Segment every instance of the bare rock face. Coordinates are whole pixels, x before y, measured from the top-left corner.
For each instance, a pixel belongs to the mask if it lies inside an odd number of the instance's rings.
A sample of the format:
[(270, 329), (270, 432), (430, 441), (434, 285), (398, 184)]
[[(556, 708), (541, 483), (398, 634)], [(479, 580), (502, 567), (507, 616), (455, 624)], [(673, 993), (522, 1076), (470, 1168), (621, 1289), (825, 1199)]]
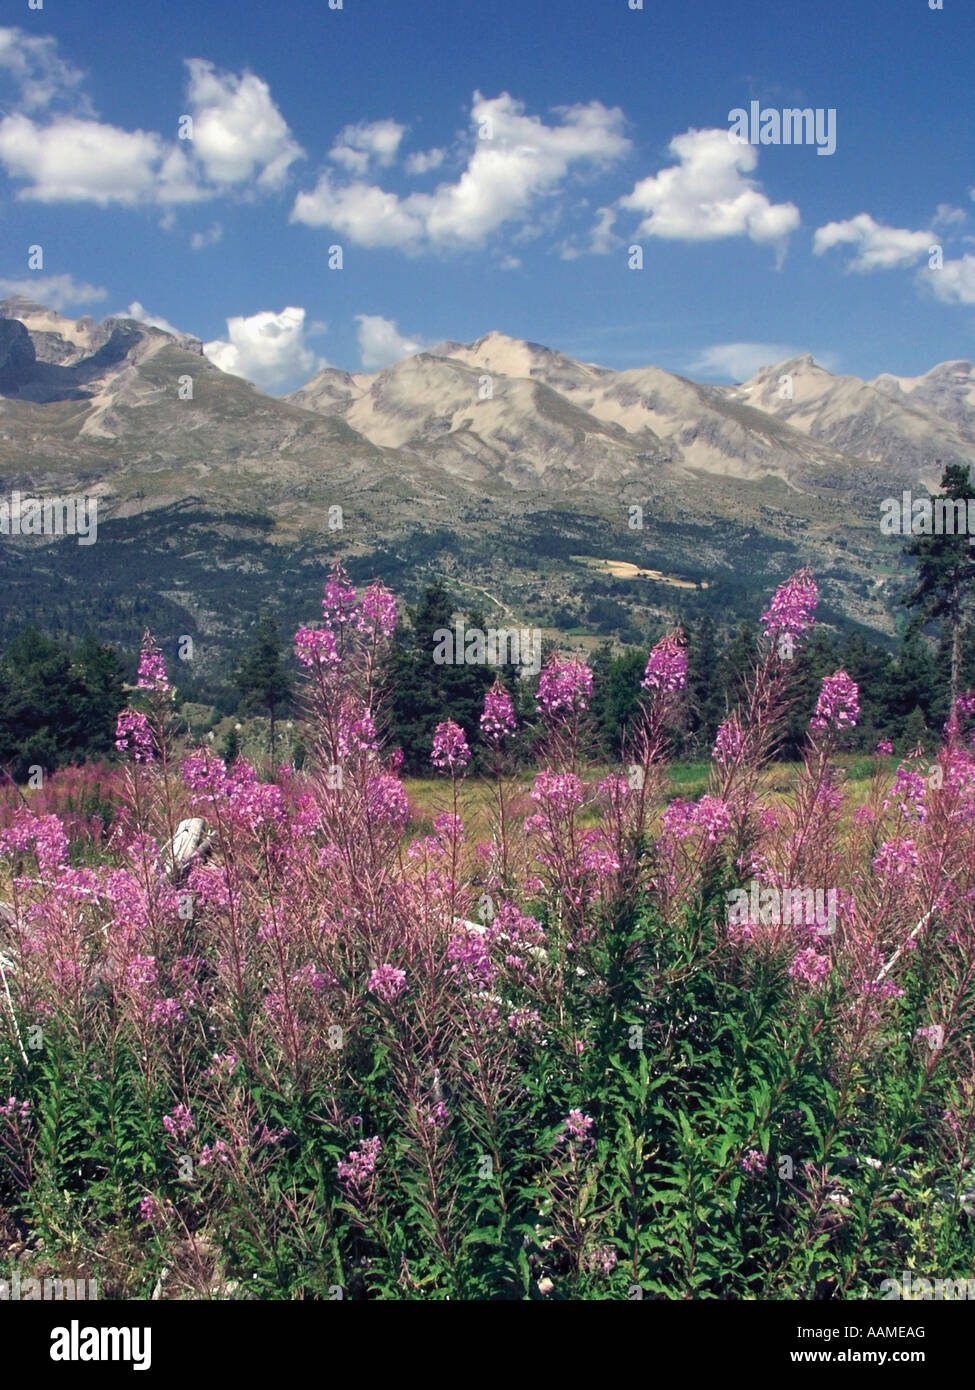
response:
[(7, 394), (17, 394), (32, 379), (36, 369), (36, 356), (34, 346), (26, 327), (16, 319), (0, 318), (0, 392)]
[(90, 399), (126, 369), (167, 345), (203, 358), (202, 341), (191, 334), (166, 332), (128, 317), (114, 316), (99, 323), (87, 315), (73, 321), (22, 296), (15, 296), (0, 301), (0, 395), (43, 404), (61, 400)]

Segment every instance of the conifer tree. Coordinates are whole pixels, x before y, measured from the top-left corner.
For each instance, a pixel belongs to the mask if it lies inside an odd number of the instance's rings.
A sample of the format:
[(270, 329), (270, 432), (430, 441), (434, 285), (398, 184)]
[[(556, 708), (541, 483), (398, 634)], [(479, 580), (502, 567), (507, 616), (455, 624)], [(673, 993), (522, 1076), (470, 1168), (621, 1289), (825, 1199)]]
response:
[[(954, 526), (950, 534), (945, 524), (942, 534), (917, 534), (904, 549), (918, 561), (915, 587), (901, 599), (908, 607), (918, 610), (925, 620), (942, 620), (947, 624), (951, 642), (950, 680), (950, 698), (952, 708), (958, 696), (962, 661), (961, 636), (963, 623), (975, 578), (975, 553), (970, 545), (967, 529)], [(941, 481), (941, 491), (932, 501), (933, 518), (937, 522), (941, 503), (946, 521), (955, 521), (955, 509), (946, 504), (957, 501), (964, 505), (957, 510), (967, 510), (967, 500), (975, 497), (968, 466), (947, 465)]]
[(282, 663), (281, 654), (282, 645), (276, 622), (270, 614), (261, 614), (254, 641), (235, 674), (234, 681), (241, 693), (241, 712), (247, 714), (257, 709), (266, 710), (269, 718), (269, 742), (270, 756), (273, 763), (275, 748), (275, 723), (278, 710), (290, 697), (292, 688), (290, 678)]

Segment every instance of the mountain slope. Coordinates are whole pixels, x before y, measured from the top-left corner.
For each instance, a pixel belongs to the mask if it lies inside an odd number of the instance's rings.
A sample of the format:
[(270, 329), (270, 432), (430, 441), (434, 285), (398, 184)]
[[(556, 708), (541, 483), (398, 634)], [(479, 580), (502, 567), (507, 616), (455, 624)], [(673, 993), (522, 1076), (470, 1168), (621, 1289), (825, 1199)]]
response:
[[(260, 606), (275, 608), (285, 626), (314, 612), (324, 567), (341, 557), (358, 581), (380, 575), (413, 598), (433, 576), (446, 577), (461, 603), (556, 631), (640, 641), (678, 609), (689, 619), (709, 610), (723, 623), (750, 614), (771, 585), (802, 563), (812, 564), (821, 580), (827, 617), (889, 633), (905, 563), (897, 543), (879, 535), (879, 501), (902, 488), (937, 482), (935, 459), (975, 461), (975, 368), (948, 362), (917, 379), (839, 377), (803, 357), (767, 369), (740, 387), (705, 386), (652, 366), (617, 372), (495, 331), (467, 345), (449, 341), (372, 374), (325, 369), (287, 398), (273, 398), (208, 362), (197, 339), (121, 318), (69, 320), (27, 300), (0, 302), (0, 492), (83, 493), (99, 498), (98, 544), (84, 549), (60, 537), (0, 537), (0, 578), (7, 594), (0, 639), (28, 618), (48, 627), (88, 622), (130, 647), (147, 621), (165, 638), (195, 633), (200, 668), (227, 670), (237, 641)], [(783, 375), (791, 377), (792, 399), (778, 392)]]

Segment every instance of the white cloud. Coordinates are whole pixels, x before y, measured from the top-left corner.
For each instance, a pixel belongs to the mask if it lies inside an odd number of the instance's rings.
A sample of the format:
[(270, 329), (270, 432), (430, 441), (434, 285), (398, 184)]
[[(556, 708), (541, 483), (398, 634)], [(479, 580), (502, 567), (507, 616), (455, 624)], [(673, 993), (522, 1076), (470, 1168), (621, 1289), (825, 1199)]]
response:
[(372, 162), (385, 167), (394, 163), (406, 127), (392, 120), (388, 119), (370, 123), (364, 122), (346, 126), (340, 133), (329, 154), (332, 160), (340, 163), (352, 173), (359, 176), (365, 175)]
[(438, 168), (442, 165), (446, 151), (442, 148), (433, 148), (427, 151), (415, 152), (407, 157), (405, 164), (407, 173), (414, 175), (421, 175)]
[[(278, 188), (292, 163), (301, 153), (263, 80), (247, 72), (240, 76), (217, 73), (210, 62), (190, 58), (187, 103), (194, 127), (192, 140), (171, 141), (152, 131), (128, 130), (75, 113), (55, 116), (42, 124), (21, 111), (0, 119), (0, 161), (12, 178), (25, 181), (18, 198), (46, 202), (92, 202), (100, 206), (154, 203), (166, 206), (211, 198), (233, 186), (254, 183), (258, 189)], [(56, 50), (41, 48), (51, 86), (59, 79)], [(0, 62), (19, 52), (8, 41), (0, 50)], [(40, 87), (33, 105), (38, 108), (48, 103)]]
[(943, 302), (951, 304), (975, 304), (975, 255), (967, 253), (959, 259), (945, 260), (940, 269), (923, 268), (919, 273), (918, 279), (928, 286), (936, 297)]
[(850, 245), (856, 248), (856, 254), (847, 266), (850, 270), (863, 273), (905, 267), (916, 263), (920, 257), (926, 254), (933, 238), (933, 232), (893, 228), (876, 222), (869, 214), (862, 213), (851, 219), (829, 223), (816, 230), (813, 245), (815, 254), (820, 255), (837, 245)]
[(603, 207), (598, 210), (597, 221), (591, 233), (590, 249), (597, 254), (607, 254), (614, 246), (618, 245), (620, 240), (612, 231), (617, 215), (615, 210), (611, 207)]
[(553, 126), (524, 114), (524, 106), (506, 93), (489, 101), (476, 92), (470, 114), (476, 140), (466, 168), (456, 183), (441, 183), (433, 193), (412, 193), (404, 198), (362, 181), (338, 187), (327, 172), (322, 174), (315, 189), (297, 196), (291, 218), (311, 226), (328, 226), (356, 243), (367, 246), (460, 247), (481, 246), (491, 234), (508, 222), (526, 222), (540, 197), (555, 193), (576, 164), (607, 164), (620, 158), (630, 146), (622, 131), (622, 112), (595, 102), (556, 110), (562, 122)]
[(227, 319), (227, 339), (204, 343), (204, 355), (222, 371), (245, 378), (268, 390), (310, 376), (326, 363), (306, 346), (305, 308), (290, 306), (278, 313), (262, 311), (249, 316), (235, 316)]
[(410, 198), (402, 200), (395, 194), (360, 181), (340, 187), (332, 184), (329, 173), (321, 174), (314, 192), (298, 194), (290, 218), (313, 227), (329, 226), (356, 244), (368, 247), (414, 245), (420, 241), (424, 232), (424, 218)]
[(373, 370), (390, 365), (423, 350), (423, 345), (420, 341), (410, 339), (399, 333), (396, 323), (382, 316), (360, 314), (355, 316), (358, 324), (358, 340), (363, 370)]
[(515, 270), (521, 267), (522, 262), (519, 257), (512, 255), (507, 255), (499, 262), (499, 268), (504, 271)]
[(78, 95), (77, 89), (85, 74), (73, 67), (59, 56), (56, 38), (49, 36), (35, 36), (15, 27), (0, 27), (0, 71), (8, 74), (17, 83), (19, 102), (25, 111), (39, 111), (45, 109), (58, 99), (85, 102)]
[[(667, 148), (680, 162), (638, 182), (630, 194), (619, 199), (618, 207), (644, 214), (636, 234), (691, 241), (746, 236), (755, 243), (782, 245), (800, 223), (800, 213), (793, 203), (773, 204), (749, 176), (758, 163), (756, 147), (730, 140), (727, 128), (715, 129), (691, 129), (675, 137)], [(593, 236), (605, 241), (608, 227), (602, 213)]]
[(20, 279), (0, 279), (0, 295), (13, 297), (19, 295), (59, 312), (67, 306), (85, 304), (104, 300), (107, 296), (106, 290), (86, 282), (76, 282), (69, 273), (52, 276), (36, 276)]
[(774, 365), (797, 355), (799, 350), (784, 344), (756, 342), (733, 342), (713, 345), (703, 349), (695, 360), (688, 364), (688, 371), (738, 381), (747, 380), (763, 367)]
[(947, 226), (961, 223), (966, 220), (967, 215), (964, 209), (945, 203), (939, 203), (933, 221), (933, 225), (942, 225)]
[(115, 202), (130, 205), (149, 200), (164, 202), (188, 201), (203, 195), (195, 186), (186, 159), (178, 149), (167, 146), (158, 135), (140, 130), (131, 132), (109, 125), (73, 117), (61, 117), (43, 127), (24, 115), (16, 114), (0, 120), (0, 158), (11, 177), (32, 181), (17, 194), (20, 198), (46, 202), (90, 201), (102, 206)]
[(259, 187), (278, 187), (284, 179), (290, 164), (304, 153), (291, 137), (287, 123), (271, 97), (268, 83), (246, 71), (242, 76), (217, 72), (211, 62), (194, 58), (185, 61), (190, 74), (188, 94), (193, 122), (193, 149), (208, 179), (217, 184), (224, 185), (246, 182), (255, 177)]
[(126, 317), (134, 319), (150, 327), (154, 327), (176, 336), (181, 335), (182, 331), (176, 327), (163, 317), (150, 314), (139, 301), (133, 301), (128, 307), (124, 314), (118, 317)]
[(199, 250), (218, 243), (223, 237), (223, 225), (218, 221), (214, 221), (206, 231), (198, 231), (193, 233), (190, 238), (190, 245), (193, 250)]

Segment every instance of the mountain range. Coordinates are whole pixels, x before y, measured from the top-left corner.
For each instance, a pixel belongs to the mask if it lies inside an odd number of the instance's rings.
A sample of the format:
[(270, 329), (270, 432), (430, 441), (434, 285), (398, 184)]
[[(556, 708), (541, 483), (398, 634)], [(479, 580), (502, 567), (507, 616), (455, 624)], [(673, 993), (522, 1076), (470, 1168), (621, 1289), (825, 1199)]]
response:
[(0, 494), (98, 497), (98, 544), (79, 548), (70, 537), (0, 536), (1, 640), (25, 622), (73, 634), (90, 627), (131, 648), (146, 623), (167, 643), (192, 634), (198, 674), (226, 669), (259, 607), (271, 608), (286, 625), (315, 617), (323, 571), (338, 557), (358, 582), (378, 575), (412, 599), (435, 576), (443, 576), (465, 610), (480, 609), (489, 622), (531, 624), (580, 642), (599, 637), (643, 642), (677, 611), (692, 619), (707, 610), (725, 623), (754, 615), (776, 582), (805, 562), (818, 574), (825, 620), (891, 636), (907, 569), (899, 541), (879, 533), (883, 498), (937, 487), (944, 464), (975, 462), (975, 365), (948, 361), (913, 379), (884, 374), (869, 381), (831, 373), (806, 354), (769, 366), (741, 385), (709, 386), (652, 366), (616, 371), (495, 331), (469, 344), (447, 341), (372, 374), (326, 368), (287, 397), (273, 397), (210, 363), (199, 339), (121, 317), (72, 320), (21, 297), (0, 301)]

